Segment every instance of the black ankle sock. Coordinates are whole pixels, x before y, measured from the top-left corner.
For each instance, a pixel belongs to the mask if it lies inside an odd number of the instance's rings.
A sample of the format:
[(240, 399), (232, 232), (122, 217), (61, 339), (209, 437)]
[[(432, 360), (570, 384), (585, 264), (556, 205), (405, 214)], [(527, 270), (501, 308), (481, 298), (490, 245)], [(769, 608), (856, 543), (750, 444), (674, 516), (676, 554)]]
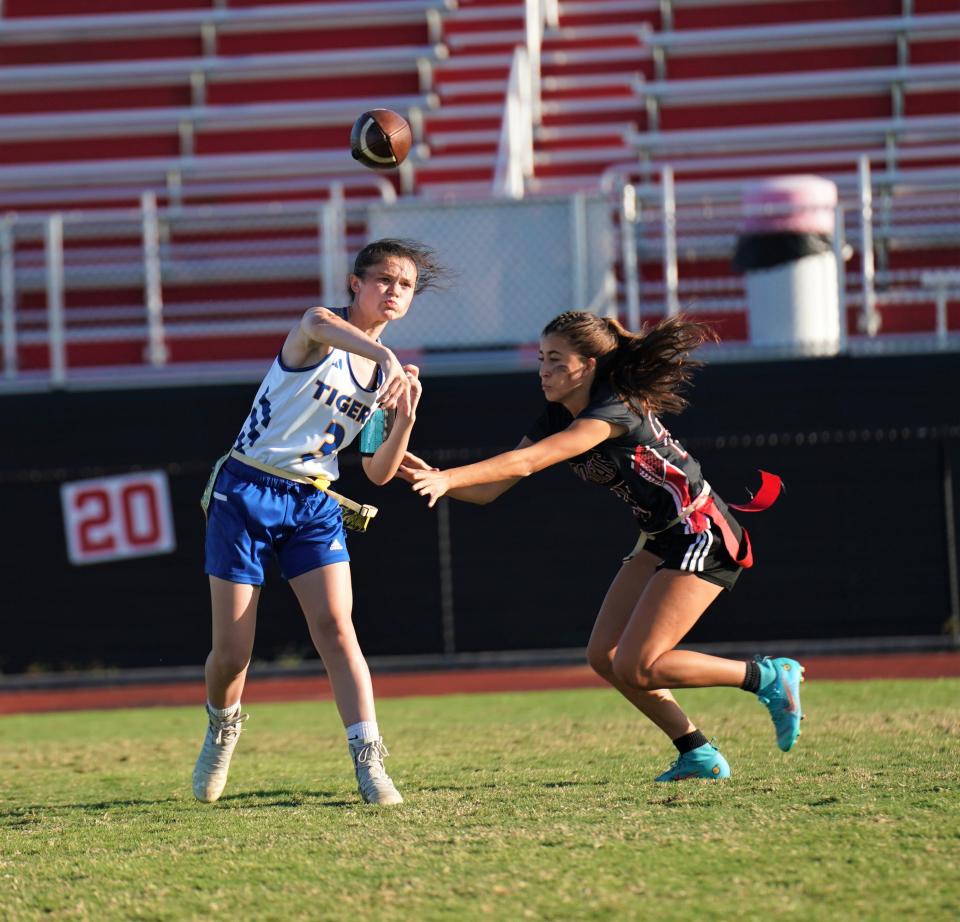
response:
[(675, 746), (681, 755), (707, 744), (708, 740), (700, 730), (695, 730), (673, 740)]
[(756, 661), (752, 660), (747, 663), (746, 674), (741, 688), (749, 692), (755, 693), (759, 690), (761, 674), (759, 665)]

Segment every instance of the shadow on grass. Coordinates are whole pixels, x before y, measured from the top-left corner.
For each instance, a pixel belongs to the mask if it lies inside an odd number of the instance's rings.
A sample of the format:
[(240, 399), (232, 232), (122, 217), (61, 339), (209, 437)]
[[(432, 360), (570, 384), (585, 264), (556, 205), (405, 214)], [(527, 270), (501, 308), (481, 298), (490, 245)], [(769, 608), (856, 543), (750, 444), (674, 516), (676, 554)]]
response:
[(202, 804), (191, 797), (172, 797), (153, 799), (122, 799), (77, 803), (51, 803), (22, 805), (10, 810), (0, 812), (0, 827), (26, 826), (42, 822), (55, 812), (76, 812), (80, 814), (97, 814), (112, 810), (151, 809), (163, 806), (184, 806), (202, 808), (210, 808), (219, 805), (236, 809), (247, 809), (268, 807), (289, 808), (312, 806), (339, 808), (355, 805), (360, 801), (339, 796), (333, 791), (306, 791), (280, 790), (260, 790), (223, 796), (216, 804)]
[(486, 782), (477, 784), (421, 785), (417, 785), (415, 790), (425, 793), (460, 793), (485, 789), (493, 789), (503, 786), (495, 782)]
[(561, 780), (563, 781), (543, 782), (540, 786), (550, 789), (573, 787), (602, 787), (610, 784), (608, 780), (588, 781), (581, 781)]
[(166, 804), (175, 804), (180, 801), (176, 798), (164, 798), (160, 799), (124, 799), (79, 803), (52, 803), (24, 805), (8, 811), (0, 811), (0, 825), (16, 826), (39, 822), (44, 819), (43, 814), (53, 811), (75, 811), (81, 813), (101, 813), (112, 809), (151, 808)]
[[(460, 793), (472, 791), (499, 789), (509, 789), (505, 782), (483, 782), (474, 784), (425, 785), (417, 785), (416, 790), (427, 793)], [(586, 781), (559, 780), (546, 782), (532, 781), (511, 781), (509, 788), (540, 788), (552, 790), (567, 788), (584, 787), (603, 787), (610, 784), (608, 780)]]
[(269, 807), (294, 808), (306, 806), (339, 807), (353, 806), (360, 801), (353, 799), (345, 799), (333, 791), (322, 790), (314, 791), (300, 791), (284, 789), (259, 790), (222, 796), (217, 803), (243, 809)]

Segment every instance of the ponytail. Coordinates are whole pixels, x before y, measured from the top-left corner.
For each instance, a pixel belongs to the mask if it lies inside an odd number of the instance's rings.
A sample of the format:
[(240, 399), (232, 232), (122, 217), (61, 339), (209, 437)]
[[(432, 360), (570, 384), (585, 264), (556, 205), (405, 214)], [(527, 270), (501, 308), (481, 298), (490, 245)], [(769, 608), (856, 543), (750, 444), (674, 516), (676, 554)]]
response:
[(706, 341), (718, 341), (717, 335), (709, 325), (678, 315), (666, 318), (636, 334), (623, 330), (609, 375), (609, 382), (615, 391), (622, 395), (635, 410), (648, 410), (658, 415), (664, 413), (680, 414), (688, 405), (688, 401), (682, 393), (690, 383), (693, 371), (704, 364), (701, 360), (691, 358), (690, 354)]

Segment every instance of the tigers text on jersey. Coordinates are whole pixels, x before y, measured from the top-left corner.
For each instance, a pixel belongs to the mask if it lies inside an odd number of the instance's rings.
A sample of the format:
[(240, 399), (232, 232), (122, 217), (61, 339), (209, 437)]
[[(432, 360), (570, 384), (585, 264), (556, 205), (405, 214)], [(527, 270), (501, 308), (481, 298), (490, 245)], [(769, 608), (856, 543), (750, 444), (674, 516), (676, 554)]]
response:
[[(377, 410), (377, 399), (383, 383), (381, 370), (377, 368), (377, 386), (369, 388), (360, 383), (354, 373), (351, 354), (339, 349), (333, 349), (319, 364), (303, 368), (289, 368), (277, 357), (261, 384), (254, 400), (252, 409), (233, 446), (235, 450), (259, 462), (296, 474), (335, 480), (339, 474), (337, 454), (357, 436)], [(336, 312), (344, 318), (346, 310)]]
[[(655, 532), (665, 528), (700, 494), (704, 482), (698, 462), (674, 440), (658, 418), (651, 413), (637, 414), (607, 386), (599, 385), (592, 394), (589, 404), (577, 417), (603, 420), (626, 430), (622, 435), (605, 441), (568, 462), (576, 474), (583, 479), (606, 487), (629, 504), (643, 531)], [(575, 418), (561, 403), (549, 403), (545, 411), (526, 435), (533, 442), (568, 428)], [(695, 514), (678, 527), (688, 533), (703, 530)]]

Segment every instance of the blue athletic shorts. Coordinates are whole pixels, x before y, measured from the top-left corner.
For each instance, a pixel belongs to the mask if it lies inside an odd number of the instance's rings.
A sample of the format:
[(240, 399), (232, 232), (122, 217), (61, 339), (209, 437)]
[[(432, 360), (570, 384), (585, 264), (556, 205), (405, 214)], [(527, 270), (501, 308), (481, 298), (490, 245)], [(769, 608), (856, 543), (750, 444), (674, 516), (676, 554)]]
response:
[(231, 458), (226, 461), (218, 474), (208, 511), (205, 547), (205, 572), (231, 582), (258, 585), (264, 583), (264, 565), (274, 554), (278, 559), (283, 577), (288, 580), (314, 569), (349, 559), (341, 509), (330, 496), (314, 487), (270, 475)]

